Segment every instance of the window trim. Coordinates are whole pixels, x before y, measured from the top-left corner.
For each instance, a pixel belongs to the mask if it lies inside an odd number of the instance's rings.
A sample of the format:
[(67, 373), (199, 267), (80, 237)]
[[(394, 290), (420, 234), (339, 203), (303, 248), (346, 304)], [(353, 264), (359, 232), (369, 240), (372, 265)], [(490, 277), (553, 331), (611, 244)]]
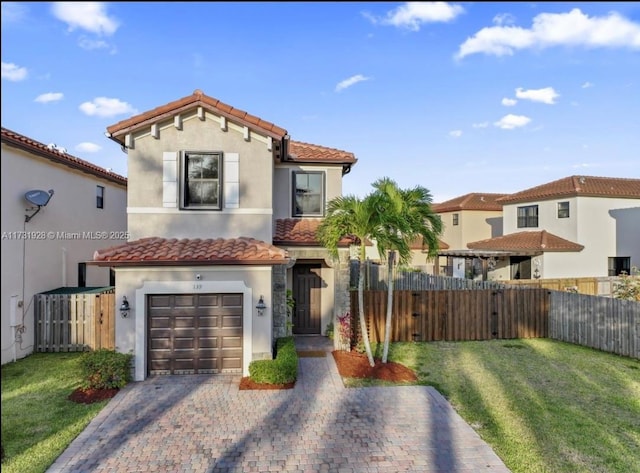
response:
[[(538, 228), (539, 224), (539, 209), (537, 204), (532, 205), (517, 207), (517, 228)], [(523, 213), (523, 215), (519, 214)]]
[(104, 207), (105, 187), (97, 184), (96, 189), (96, 208), (99, 209), (104, 209)]
[[(326, 178), (326, 171), (297, 170), (293, 170), (291, 174), (291, 214), (293, 218), (314, 217), (323, 217), (325, 214)], [(296, 212), (296, 177), (299, 175), (321, 175), (320, 204), (320, 211), (315, 213), (300, 213)]]
[(459, 213), (453, 213), (452, 216), (452, 225), (454, 226), (458, 226), (459, 224)]
[[(179, 205), (181, 210), (191, 210), (198, 211), (202, 210), (211, 211), (219, 211), (223, 210), (223, 201), (224, 197), (223, 186), (223, 177), (224, 155), (222, 151), (205, 151), (183, 150), (180, 152), (179, 190)], [(193, 155), (204, 155), (217, 157), (218, 161), (218, 175), (217, 179), (210, 178), (210, 180), (217, 180), (218, 184), (217, 195), (218, 205), (191, 203), (188, 202), (188, 185), (189, 181), (187, 169), (189, 157)]]
[(570, 216), (570, 202), (568, 201), (562, 201), (557, 203), (557, 217), (558, 219), (565, 218), (569, 218)]

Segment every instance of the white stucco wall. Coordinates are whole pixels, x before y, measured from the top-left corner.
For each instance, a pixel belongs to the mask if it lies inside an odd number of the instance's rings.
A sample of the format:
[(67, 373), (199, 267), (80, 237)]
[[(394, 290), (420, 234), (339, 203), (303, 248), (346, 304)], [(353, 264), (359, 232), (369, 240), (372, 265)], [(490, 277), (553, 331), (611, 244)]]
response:
[[(272, 351), (272, 266), (224, 266), (212, 267), (196, 266), (198, 267), (160, 268), (117, 268), (116, 306), (120, 306), (123, 296), (127, 297), (131, 307), (130, 315), (125, 319), (116, 313), (116, 351), (134, 354), (135, 381), (146, 379), (147, 367), (147, 294), (243, 293), (243, 376), (248, 376), (249, 363), (254, 359), (270, 358)], [(267, 308), (263, 315), (258, 315), (255, 307), (262, 294)]]
[[(560, 237), (584, 246), (583, 251), (562, 253), (552, 252), (545, 252), (541, 270), (544, 278), (579, 277), (602, 277), (608, 275), (608, 257), (631, 257), (631, 266), (640, 265), (640, 199), (622, 199), (595, 197), (574, 197), (543, 201), (506, 205), (504, 209), (504, 222), (505, 234), (526, 231), (546, 231)], [(517, 228), (517, 208), (526, 205), (538, 205), (539, 225), (535, 228)], [(562, 201), (570, 201), (570, 218), (557, 218), (557, 204)]]
[[(91, 260), (96, 249), (123, 243), (126, 239), (126, 187), (2, 144), (1, 176), (2, 210), (1, 216), (2, 246), (1, 318), (2, 364), (24, 357), (34, 351), (33, 295), (64, 286), (70, 287), (78, 285), (78, 263)], [(47, 191), (53, 189), (54, 193), (49, 202), (29, 222), (25, 222), (25, 216), (35, 214), (24, 197), (25, 192), (35, 189)], [(109, 284), (109, 268), (87, 267), (86, 286), (105, 286)], [(17, 315), (16, 323), (25, 328), (17, 340), (9, 319), (12, 301)], [(96, 189), (98, 185), (105, 187), (104, 209), (96, 209)], [(17, 307), (18, 301), (23, 301), (21, 307)]]

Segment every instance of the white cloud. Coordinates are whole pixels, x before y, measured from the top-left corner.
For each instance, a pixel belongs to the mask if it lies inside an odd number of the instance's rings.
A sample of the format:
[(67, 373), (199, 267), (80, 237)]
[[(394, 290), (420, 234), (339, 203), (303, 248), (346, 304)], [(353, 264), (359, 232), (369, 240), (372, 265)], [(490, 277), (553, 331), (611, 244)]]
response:
[(368, 13), (363, 13), (363, 16), (375, 24), (379, 23), (408, 29), (414, 31), (419, 31), (421, 25), (425, 23), (450, 22), (465, 11), (463, 7), (459, 5), (451, 4), (447, 2), (407, 2), (402, 5), (388, 12), (386, 17), (379, 19)]
[(449, 132), (449, 136), (454, 137), (452, 138), (457, 138), (461, 137), (463, 133), (462, 130), (453, 130)]
[(556, 104), (555, 99), (561, 96), (551, 87), (545, 87), (547, 88), (525, 90), (521, 88), (516, 88), (516, 97), (522, 99), (549, 104)]
[(91, 102), (84, 102), (78, 108), (87, 115), (91, 116), (106, 117), (111, 117), (122, 114), (134, 114), (138, 113), (136, 109), (126, 102), (123, 102), (118, 99), (103, 97), (97, 97)]
[(79, 152), (90, 153), (94, 153), (99, 151), (103, 148), (102, 147), (96, 144), (89, 142), (82, 142), (75, 147), (75, 150)]
[(46, 103), (58, 101), (63, 99), (64, 95), (63, 93), (56, 93), (50, 92), (48, 93), (42, 94), (37, 97), (34, 101), (40, 103)]
[(472, 127), (475, 128), (487, 128), (489, 124), (488, 122), (483, 122), (479, 123), (476, 123), (472, 124)]
[(513, 129), (527, 125), (531, 120), (530, 118), (522, 115), (518, 115), (508, 114), (503, 117), (498, 121), (494, 123), (495, 126), (504, 129)]
[(500, 13), (502, 14), (497, 14), (493, 19), (493, 23), (499, 25), (515, 24), (515, 18), (512, 14), (508, 13)]
[(584, 83), (583, 83), (581, 87), (584, 89), (593, 87), (594, 85), (594, 84), (588, 81)]
[(350, 87), (359, 82), (370, 80), (371, 79), (360, 74), (357, 74), (342, 81), (337, 84), (335, 90), (337, 92), (339, 92), (349, 87)]
[(509, 106), (507, 107), (514, 106), (517, 104), (517, 100), (516, 99), (506, 98), (507, 97), (503, 98), (501, 102), (503, 106)]
[(106, 10), (106, 4), (102, 2), (54, 2), (52, 5), (52, 12), (55, 17), (60, 20), (67, 23), (69, 31), (73, 31), (78, 28), (98, 35), (110, 36), (118, 29), (119, 23), (117, 19), (108, 16)]
[(78, 39), (78, 45), (83, 49), (88, 50), (103, 49), (108, 48), (111, 46), (103, 40), (95, 40), (84, 36)]
[(28, 72), (25, 67), (20, 67), (12, 63), (1, 62), (1, 78), (16, 82), (26, 79)]
[(513, 55), (516, 50), (531, 48), (537, 48), (541, 49), (556, 46), (581, 46), (589, 48), (602, 47), (626, 47), (634, 49), (640, 49), (640, 24), (632, 22), (614, 11), (603, 17), (590, 17), (577, 8), (567, 13), (542, 13), (536, 16), (530, 29), (514, 26), (503, 26), (485, 27), (462, 43), (456, 56), (459, 59), (472, 54), (481, 53), (498, 56)]

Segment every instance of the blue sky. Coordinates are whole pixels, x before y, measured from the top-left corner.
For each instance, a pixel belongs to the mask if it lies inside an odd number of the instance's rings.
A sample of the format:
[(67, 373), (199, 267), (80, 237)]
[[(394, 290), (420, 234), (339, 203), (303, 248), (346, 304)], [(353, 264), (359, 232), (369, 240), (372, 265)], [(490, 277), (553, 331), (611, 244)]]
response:
[(191, 94), (195, 89), (287, 129), (292, 139), (352, 151), (359, 161), (344, 181), (343, 193), (363, 196), (371, 190), (371, 183), (386, 175), (403, 187), (426, 186), (437, 203), (470, 192), (510, 193), (572, 175), (640, 178), (640, 2), (553, 3), (337, 2), (264, 3), (238, 2), (132, 2), (92, 3), (2, 2), (2, 126), (39, 141), (64, 147), (71, 154), (126, 176), (126, 157), (117, 145), (103, 136), (108, 125)]

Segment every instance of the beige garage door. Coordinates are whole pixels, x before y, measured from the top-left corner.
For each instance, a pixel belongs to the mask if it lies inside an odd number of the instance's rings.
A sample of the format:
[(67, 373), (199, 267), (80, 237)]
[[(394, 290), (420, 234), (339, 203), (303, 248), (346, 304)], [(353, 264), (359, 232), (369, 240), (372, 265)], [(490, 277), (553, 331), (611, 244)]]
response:
[(147, 300), (148, 314), (148, 375), (162, 374), (242, 373), (242, 341), (242, 294), (184, 294), (164, 295), (149, 295)]

